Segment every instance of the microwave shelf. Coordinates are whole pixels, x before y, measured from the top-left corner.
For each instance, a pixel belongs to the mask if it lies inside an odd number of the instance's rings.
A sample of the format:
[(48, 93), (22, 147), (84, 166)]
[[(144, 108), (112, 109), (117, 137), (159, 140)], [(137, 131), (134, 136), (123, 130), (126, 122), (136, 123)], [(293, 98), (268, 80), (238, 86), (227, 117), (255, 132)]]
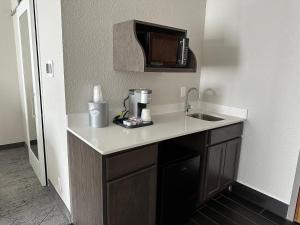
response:
[(131, 20), (114, 25), (113, 34), (113, 50), (114, 70), (118, 71), (145, 72), (174, 72), (189, 73), (196, 72), (197, 68), (197, 62), (194, 54), (189, 47), (189, 41), (186, 30), (135, 20)]

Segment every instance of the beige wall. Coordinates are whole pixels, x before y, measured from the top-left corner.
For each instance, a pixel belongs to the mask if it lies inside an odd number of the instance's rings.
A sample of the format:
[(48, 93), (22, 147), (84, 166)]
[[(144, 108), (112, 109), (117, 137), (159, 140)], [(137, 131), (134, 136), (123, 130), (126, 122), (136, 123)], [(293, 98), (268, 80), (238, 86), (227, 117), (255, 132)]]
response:
[[(45, 145), (46, 147), (48, 176), (68, 208), (70, 208), (66, 128), (66, 101), (68, 105), (68, 112), (84, 112), (91, 93), (89, 93), (91, 85), (102, 82), (105, 97), (114, 105), (121, 108), (121, 102), (130, 87), (148, 87), (161, 91), (156, 100), (157, 103), (181, 102), (179, 86), (198, 86), (200, 70), (197, 74), (128, 74), (114, 72), (112, 64), (112, 28), (114, 23), (129, 19), (145, 19), (151, 21), (164, 23), (189, 29), (189, 33), (192, 38), (192, 48), (200, 58), (201, 35), (204, 21), (187, 16), (190, 13), (195, 13), (204, 18), (204, 1), (194, 0), (190, 7), (185, 6), (182, 1), (176, 0), (176, 4), (172, 6), (174, 1), (169, 0), (160, 10), (153, 7), (147, 12), (146, 7), (150, 4), (146, 1), (108, 1), (50, 0), (36, 0), (37, 8), (38, 31), (42, 84), (42, 97), (44, 112)], [(45, 72), (45, 63), (49, 60), (54, 60), (54, 77), (50, 78)], [(61, 18), (63, 18), (63, 23), (65, 59), (65, 71), (63, 63)], [(183, 6), (186, 14), (180, 19), (175, 17)], [(173, 7), (169, 10), (177, 10), (166, 14), (169, 5)], [(67, 98), (65, 102), (65, 87)], [(157, 1), (157, 6), (162, 3)]]
[[(300, 0), (294, 0), (214, 0), (208, 0), (207, 5), (204, 47), (204, 60), (200, 84), (203, 98), (207, 101), (224, 105), (249, 109), (249, 117), (245, 125), (244, 135), (238, 180), (243, 183), (288, 204), (290, 201), (300, 145), (300, 49), (300, 31), (299, 27), (300, 15)], [(215, 96), (205, 90), (210, 88), (215, 89)]]
[[(110, 1), (89, 0), (85, 1), (77, 0), (62, 0), (63, 33), (65, 76), (67, 111), (68, 113), (81, 112), (87, 112), (87, 103), (91, 98), (91, 89), (93, 84), (101, 83), (103, 87), (104, 96), (109, 102), (111, 108), (118, 108), (122, 107), (122, 101), (128, 94), (128, 90), (131, 88), (147, 87), (153, 90), (153, 105), (169, 104), (182, 102), (183, 100), (180, 96), (180, 87), (184, 86), (188, 87), (199, 86), (200, 72), (200, 66), (201, 62), (200, 58), (205, 10), (205, 0), (189, 0), (188, 2), (180, 0), (156, 0), (152, 1), (144, 0), (136, 0), (124, 1), (120, 0)], [(194, 74), (186, 74), (140, 73), (131, 73), (117, 72), (113, 70), (113, 24), (132, 19), (136, 19), (182, 28), (187, 29), (190, 40), (191, 48), (197, 56), (198, 62), (198, 72)]]
[(0, 3), (0, 145), (9, 144), (19, 142), (23, 142), (25, 138), (24, 136), (23, 123), (21, 115), (21, 105), (19, 87), (17, 68), (16, 52), (14, 39), (13, 22), (12, 18), (10, 15), (10, 8), (11, 10), (10, 0), (1, 0)]

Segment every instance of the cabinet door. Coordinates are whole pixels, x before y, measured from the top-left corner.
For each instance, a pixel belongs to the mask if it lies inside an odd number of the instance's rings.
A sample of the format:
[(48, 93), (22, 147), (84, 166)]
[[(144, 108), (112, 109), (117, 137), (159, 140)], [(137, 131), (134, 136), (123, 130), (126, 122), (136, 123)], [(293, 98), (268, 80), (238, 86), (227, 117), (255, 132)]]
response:
[(222, 186), (225, 187), (231, 184), (236, 178), (238, 167), (239, 155), (241, 143), (241, 138), (239, 138), (231, 141), (229, 141), (226, 143), (226, 147), (224, 150), (224, 164), (222, 180)]
[(223, 150), (225, 149), (225, 145), (224, 144), (220, 144), (208, 148), (207, 155), (206, 176), (205, 180), (206, 184), (205, 193), (205, 199), (209, 198), (215, 194), (220, 190), (221, 186), (221, 178), (223, 170)]
[(108, 225), (155, 225), (156, 194), (156, 167), (154, 166), (152, 167), (135, 173), (117, 180), (107, 183), (107, 211)]

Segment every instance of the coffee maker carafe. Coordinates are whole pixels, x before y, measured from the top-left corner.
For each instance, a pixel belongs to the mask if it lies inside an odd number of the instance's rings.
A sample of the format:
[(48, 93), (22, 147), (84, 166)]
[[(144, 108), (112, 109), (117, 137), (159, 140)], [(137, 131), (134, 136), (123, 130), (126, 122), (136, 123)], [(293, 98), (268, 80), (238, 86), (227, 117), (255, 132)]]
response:
[(129, 92), (129, 116), (132, 117), (134, 117), (140, 120), (142, 111), (144, 108), (147, 108), (147, 105), (150, 104), (151, 100), (152, 90), (146, 89), (130, 89)]

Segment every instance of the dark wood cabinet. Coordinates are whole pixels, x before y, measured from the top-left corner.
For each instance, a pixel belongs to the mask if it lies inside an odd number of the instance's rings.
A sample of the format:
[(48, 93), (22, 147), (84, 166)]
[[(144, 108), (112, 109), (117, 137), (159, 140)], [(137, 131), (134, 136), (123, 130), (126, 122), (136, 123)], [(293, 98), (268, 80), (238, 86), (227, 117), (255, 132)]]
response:
[(206, 198), (208, 198), (216, 194), (220, 190), (220, 186), (222, 173), (222, 167), (224, 144), (219, 144), (221, 145), (211, 146), (213, 147), (208, 147), (207, 154), (206, 178)]
[[(240, 123), (192, 134), (164, 141), (157, 143), (123, 151), (115, 154), (103, 155), (98, 152), (69, 132), (68, 137), (69, 150), (68, 155), (69, 161), (71, 203), (73, 225), (156, 225), (156, 213), (161, 215), (162, 211), (156, 202), (166, 202), (171, 206), (166, 209), (176, 208), (176, 201), (180, 203), (188, 213), (210, 198), (229, 186), (235, 181), (238, 169), (243, 124)], [(183, 214), (185, 210), (173, 210), (169, 213)], [(162, 189), (157, 195), (157, 178)], [(183, 191), (195, 193), (188, 198)], [(156, 169), (164, 172), (158, 174)], [(162, 181), (167, 182), (167, 186)], [(191, 210), (187, 207), (191, 205)]]
[(106, 157), (105, 163), (106, 165), (106, 179), (107, 181), (116, 179), (127, 175), (151, 166), (156, 165), (157, 161), (157, 144), (153, 145), (150, 145), (138, 148), (127, 152)]
[(241, 137), (243, 130), (243, 123), (238, 123), (236, 124), (235, 124), (219, 128), (218, 128), (208, 131), (209, 136), (208, 141), (208, 145), (214, 145), (216, 144), (225, 142), (232, 139)]
[(71, 205), (72, 221), (74, 225), (103, 225), (103, 210), (98, 210), (103, 208), (103, 188), (102, 169), (103, 157), (99, 153), (72, 134), (68, 132), (68, 141), (69, 149), (68, 147), (69, 170), (69, 179), (71, 198)]
[(221, 188), (225, 188), (233, 182), (236, 178), (238, 170), (239, 155), (240, 155), (241, 138), (239, 138), (227, 142), (224, 146), (225, 147), (223, 151), (223, 164), (224, 164), (223, 168), (223, 172), (221, 182)]
[(155, 225), (156, 213), (156, 209), (157, 151), (157, 144), (142, 146), (138, 148), (128, 150), (120, 153), (107, 155), (102, 155), (80, 140), (72, 134), (68, 132), (69, 151), (68, 149), (69, 159), (70, 185), (72, 219), (74, 225)]
[(241, 138), (237, 138), (214, 146), (207, 147), (207, 152), (205, 174), (204, 184), (205, 188), (204, 201), (208, 199), (221, 191), (226, 188), (230, 185), (235, 181), (238, 169), (239, 156), (240, 154)]
[(108, 225), (142, 225), (155, 225), (156, 197), (156, 166), (153, 167), (137, 172), (125, 177), (107, 183), (107, 213)]

